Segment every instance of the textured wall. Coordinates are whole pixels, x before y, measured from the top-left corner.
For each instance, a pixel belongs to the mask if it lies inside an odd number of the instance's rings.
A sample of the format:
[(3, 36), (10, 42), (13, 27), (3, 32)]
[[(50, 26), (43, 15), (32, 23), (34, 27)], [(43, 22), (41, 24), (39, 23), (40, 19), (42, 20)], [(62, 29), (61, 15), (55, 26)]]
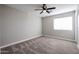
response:
[(4, 10), (2, 10), (3, 14), (3, 25), (2, 23), (3, 27), (3, 31), (2, 38), (3, 36), (2, 43), (3, 41), (2, 45), (5, 45), (15, 42), (29, 38), (35, 36), (41, 35), (41, 18), (37, 16), (35, 12), (30, 11), (30, 10), (25, 13), (16, 9), (15, 9), (5, 6), (4, 5), (2, 9)]
[[(43, 32), (42, 30), (43, 34), (43, 35), (47, 35), (60, 37), (71, 39), (74, 39), (74, 20), (73, 22), (73, 31), (61, 30), (54, 30), (53, 24), (55, 24), (53, 22), (54, 18), (63, 17), (71, 15), (75, 16), (74, 15), (74, 13), (67, 13), (69, 14), (65, 13), (64, 14), (54, 15), (56, 16), (45, 17), (41, 18), (44, 20), (42, 20), (42, 24)], [(74, 17), (72, 18), (74, 19)]]
[(3, 21), (2, 16), (2, 6), (0, 4), (0, 47), (2, 44), (2, 19)]

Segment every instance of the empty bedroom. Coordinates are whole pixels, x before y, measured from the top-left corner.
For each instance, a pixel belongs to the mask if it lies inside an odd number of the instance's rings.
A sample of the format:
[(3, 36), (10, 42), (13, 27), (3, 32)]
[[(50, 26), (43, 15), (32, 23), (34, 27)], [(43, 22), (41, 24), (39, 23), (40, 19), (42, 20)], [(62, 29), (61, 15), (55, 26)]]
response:
[(79, 16), (79, 5), (77, 4), (1, 4), (0, 7), (0, 54), (79, 54), (79, 40), (78, 36), (79, 32), (79, 25), (78, 27), (79, 21), (78, 22)]

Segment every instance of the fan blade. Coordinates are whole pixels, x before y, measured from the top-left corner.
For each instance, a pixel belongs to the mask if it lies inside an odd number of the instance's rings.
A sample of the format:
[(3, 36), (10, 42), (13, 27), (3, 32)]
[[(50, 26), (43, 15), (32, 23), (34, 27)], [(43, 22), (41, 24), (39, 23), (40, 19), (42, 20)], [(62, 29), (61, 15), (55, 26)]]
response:
[(37, 10), (44, 10), (42, 9), (34, 9)]
[(53, 8), (47, 8), (47, 10), (56, 9), (56, 7), (51, 7)]
[(41, 15), (43, 13), (43, 9), (40, 13)]
[(45, 12), (50, 13), (48, 10)]

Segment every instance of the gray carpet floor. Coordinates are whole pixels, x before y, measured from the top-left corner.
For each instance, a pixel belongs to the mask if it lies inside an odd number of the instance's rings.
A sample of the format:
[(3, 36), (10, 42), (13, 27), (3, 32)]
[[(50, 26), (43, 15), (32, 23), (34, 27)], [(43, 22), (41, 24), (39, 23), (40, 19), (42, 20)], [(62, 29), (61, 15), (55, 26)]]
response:
[(79, 49), (78, 51), (76, 43), (68, 41), (56, 39), (54, 39), (46, 37), (37, 37), (39, 38), (32, 39), (25, 42), (24, 42), (14, 45), (1, 49), (2, 52), (0, 53), (5, 54), (79, 54)]

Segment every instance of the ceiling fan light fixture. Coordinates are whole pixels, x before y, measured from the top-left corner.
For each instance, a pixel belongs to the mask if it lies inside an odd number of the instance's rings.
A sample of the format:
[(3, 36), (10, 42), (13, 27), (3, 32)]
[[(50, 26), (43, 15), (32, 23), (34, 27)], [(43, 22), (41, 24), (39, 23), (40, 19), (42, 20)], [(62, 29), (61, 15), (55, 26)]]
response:
[(55, 7), (48, 8), (46, 4), (43, 4), (42, 8), (40, 9), (35, 9), (37, 10), (41, 10), (40, 14), (45, 13), (45, 12), (50, 13), (51, 9), (52, 10), (57, 8)]
[(47, 10), (42, 11), (45, 13), (46, 11)]

